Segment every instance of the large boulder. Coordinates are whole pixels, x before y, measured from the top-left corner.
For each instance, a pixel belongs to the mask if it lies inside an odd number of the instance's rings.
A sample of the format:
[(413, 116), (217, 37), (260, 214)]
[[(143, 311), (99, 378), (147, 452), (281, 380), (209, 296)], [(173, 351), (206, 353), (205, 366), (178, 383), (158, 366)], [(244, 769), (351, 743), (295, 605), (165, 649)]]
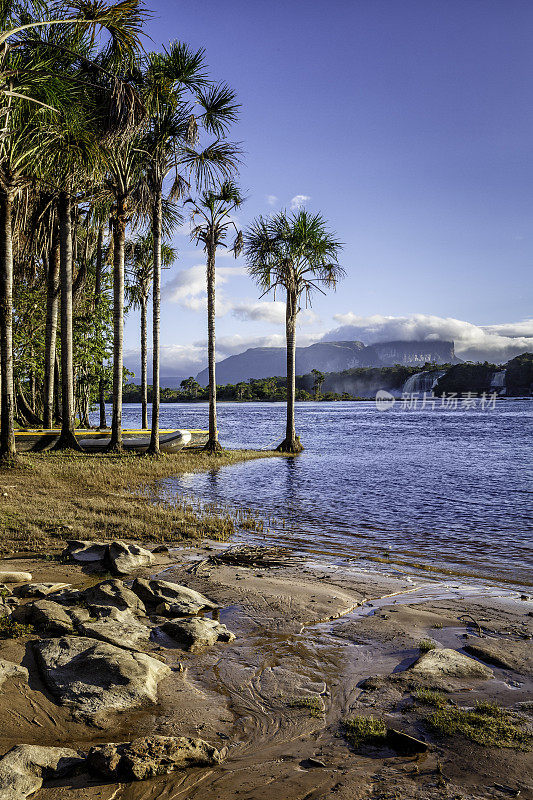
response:
[(432, 650), (422, 655), (407, 672), (412, 675), (431, 681), (438, 681), (443, 678), (471, 679), (486, 680), (493, 676), (492, 670), (475, 660), (453, 649), (444, 648)]
[(108, 744), (91, 748), (88, 755), (87, 764), (90, 771), (100, 776), (117, 780), (142, 780), (169, 774), (174, 770), (194, 766), (208, 766), (219, 763), (221, 759), (219, 752), (202, 739), (166, 736), (148, 736), (136, 739), (130, 743)]
[(153, 563), (154, 558), (150, 551), (135, 544), (130, 544), (120, 541), (114, 541), (109, 546), (108, 556), (112, 569), (116, 574), (123, 575), (127, 575), (136, 570), (142, 567), (149, 566)]
[(218, 609), (217, 605), (198, 592), (187, 587), (174, 583), (161, 580), (152, 580), (136, 579), (132, 586), (133, 591), (148, 605), (157, 606), (167, 603), (170, 608), (168, 615), (181, 616), (188, 616), (195, 615), (202, 611), (210, 611)]
[(107, 557), (108, 547), (107, 543), (82, 540), (68, 540), (67, 545), (62, 554), (62, 557), (69, 558), (78, 563), (93, 564), (104, 561)]
[(116, 711), (134, 708), (157, 702), (157, 686), (160, 680), (168, 676), (171, 671), (167, 665), (143, 653), (132, 652), (89, 637), (64, 637), (57, 639), (43, 639), (33, 643), (37, 662), (45, 682), (52, 693), (61, 703), (73, 706), (80, 714), (91, 715), (103, 711)]
[(89, 605), (104, 606), (113, 606), (121, 610), (125, 610), (129, 609), (144, 614), (145, 612), (145, 607), (139, 596), (130, 589), (119, 579), (106, 580), (84, 590), (82, 594), (84, 599)]
[(14, 747), (5, 754), (0, 760), (0, 800), (22, 800), (37, 791), (41, 786), (44, 779), (64, 777), (79, 768), (86, 761), (76, 751), (62, 747), (46, 747), (35, 745), (22, 744)]
[(151, 629), (137, 621), (129, 611), (123, 611), (114, 607), (92, 606), (90, 611), (96, 615), (96, 619), (90, 617), (82, 621), (78, 615), (77, 620), (78, 630), (85, 636), (101, 640), (122, 648), (135, 651), (147, 645), (149, 641)]
[(192, 652), (215, 644), (218, 642), (230, 642), (235, 639), (235, 635), (228, 630), (226, 626), (214, 620), (203, 617), (196, 617), (196, 618), (174, 621), (165, 622), (161, 627), (164, 632), (181, 645), (184, 649)]
[(0, 658), (0, 689), (8, 678), (19, 678), (27, 681), (29, 677), (28, 671), (26, 668), (14, 663)]
[[(43, 599), (26, 605), (24, 608), (26, 620), (33, 624), (35, 628), (49, 633), (58, 634), (68, 634), (74, 632), (74, 626), (72, 620), (62, 605), (50, 600)], [(16, 611), (22, 612), (22, 607)]]

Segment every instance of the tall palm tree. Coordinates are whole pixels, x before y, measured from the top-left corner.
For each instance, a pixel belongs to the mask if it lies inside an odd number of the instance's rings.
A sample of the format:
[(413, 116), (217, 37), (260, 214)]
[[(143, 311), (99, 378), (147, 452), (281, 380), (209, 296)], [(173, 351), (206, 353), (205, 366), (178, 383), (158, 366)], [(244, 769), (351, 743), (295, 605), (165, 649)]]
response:
[[(142, 414), (142, 429), (148, 429), (148, 421), (147, 406), (148, 402), (147, 381), (147, 354), (148, 350), (147, 333), (147, 308), (154, 267), (154, 250), (152, 234), (138, 236), (134, 241), (126, 243), (126, 271), (130, 278), (127, 288), (127, 296), (131, 305), (140, 309), (141, 324), (140, 328), (141, 348), (141, 392)], [(164, 241), (161, 245), (161, 265), (163, 269), (169, 269), (176, 257), (176, 250)]]
[[(60, 46), (61, 52), (73, 54), (86, 35), (94, 47), (95, 31), (107, 30), (111, 37), (106, 50), (115, 56), (131, 52), (138, 42), (138, 35), (142, 17), (137, 0), (110, 5), (105, 2), (95, 4), (87, 0), (74, 0), (61, 8), (67, 15), (49, 19), (43, 14), (50, 9), (45, 2), (25, 2), (0, 4), (0, 100), (2, 115), (0, 154), (0, 311), (0, 342), (2, 391), (1, 412), (0, 459), (11, 460), (15, 456), (12, 342), (12, 295), (13, 273), (12, 218), (14, 200), (19, 192), (33, 177), (37, 153), (41, 153), (54, 133), (47, 130), (47, 116), (36, 116), (43, 113), (57, 116), (68, 107), (69, 95), (75, 87), (67, 73), (58, 69), (54, 59), (58, 49), (51, 42), (34, 36), (36, 29), (48, 29), (52, 26), (66, 26), (74, 32), (68, 47)], [(68, 255), (69, 235), (66, 225), (66, 216), (70, 208), (70, 198), (68, 190), (61, 199), (60, 210), (63, 220), (60, 244), (64, 265), (67, 273), (70, 259)], [(62, 305), (63, 315), (68, 322), (68, 297)], [(69, 288), (68, 274), (61, 284), (65, 290)], [(63, 439), (68, 447), (71, 442), (66, 434)], [(72, 393), (68, 390), (65, 394), (68, 403)], [(67, 425), (73, 416), (67, 413)], [(69, 366), (67, 357), (64, 364)]]
[(197, 244), (202, 243), (207, 257), (208, 344), (209, 398), (209, 437), (204, 449), (210, 452), (220, 452), (222, 448), (218, 440), (216, 401), (215, 345), (215, 309), (216, 251), (218, 247), (226, 246), (228, 232), (233, 228), (236, 235), (232, 248), (235, 258), (241, 252), (243, 239), (242, 233), (237, 227), (232, 216), (233, 212), (241, 206), (243, 199), (239, 189), (232, 181), (224, 181), (218, 190), (208, 190), (203, 192), (198, 199), (189, 198), (186, 202), (192, 204), (192, 225), (191, 237)]
[(285, 438), (277, 449), (282, 452), (297, 453), (303, 449), (295, 429), (295, 338), (296, 320), (303, 294), (309, 305), (313, 291), (325, 292), (322, 287), (335, 288), (344, 271), (337, 261), (342, 245), (329, 230), (325, 220), (320, 213), (312, 214), (303, 209), (292, 214), (282, 211), (268, 219), (260, 216), (253, 221), (245, 233), (245, 256), (249, 273), (256, 281), (264, 293), (281, 289), (286, 292), (287, 403), (287, 418)]
[[(221, 140), (231, 123), (237, 119), (237, 108), (234, 94), (226, 84), (215, 85), (206, 78), (204, 50), (193, 52), (186, 44), (175, 42), (163, 53), (150, 53), (144, 76), (146, 101), (150, 115), (150, 123), (144, 145), (147, 156), (147, 187), (151, 202), (151, 220), (154, 249), (153, 293), (153, 354), (152, 427), (149, 454), (159, 454), (159, 411), (160, 391), (159, 384), (161, 251), (163, 190), (165, 179), (170, 172), (174, 171), (174, 182), (169, 195), (169, 201), (179, 200), (190, 187), (190, 178), (199, 187), (234, 173), (238, 160), (239, 147)], [(200, 128), (216, 136), (216, 140), (203, 149), (196, 148)]]

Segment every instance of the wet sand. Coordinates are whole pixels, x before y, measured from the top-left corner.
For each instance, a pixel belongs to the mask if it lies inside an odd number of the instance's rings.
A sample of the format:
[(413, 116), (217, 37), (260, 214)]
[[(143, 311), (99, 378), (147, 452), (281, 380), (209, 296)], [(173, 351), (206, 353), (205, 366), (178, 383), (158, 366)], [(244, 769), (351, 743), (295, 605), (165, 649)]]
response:
[[(12, 679), (5, 684), (0, 700), (3, 725), (0, 734), (2, 753), (17, 743), (64, 744), (83, 751), (95, 742), (122, 741), (148, 734), (199, 736), (225, 752), (224, 764), (215, 768), (189, 770), (135, 784), (107, 784), (82, 777), (46, 784), (36, 797), (43, 800), (147, 800), (181, 798), (192, 800), (317, 800), (330, 797), (340, 800), (384, 800), (416, 798), (505, 798), (520, 790), (520, 798), (532, 798), (531, 752), (480, 746), (460, 736), (440, 738), (430, 730), (412, 699), (412, 689), (388, 679), (373, 692), (358, 685), (371, 676), (397, 674), (416, 660), (421, 639), (431, 639), (441, 646), (459, 649), (472, 640), (502, 644), (512, 667), (494, 667), (492, 680), (449, 682), (449, 697), (464, 706), (486, 698), (529, 715), (533, 709), (532, 602), (508, 591), (469, 589), (455, 582), (440, 583), (329, 568), (309, 561), (276, 568), (249, 568), (209, 563), (208, 559), (222, 546), (213, 544), (206, 547), (177, 549), (157, 557), (157, 564), (144, 574), (182, 583), (201, 592), (221, 605), (220, 619), (238, 636), (234, 642), (192, 654), (183, 651), (162, 635), (146, 649), (177, 669), (159, 687), (159, 706), (132, 714), (111, 714), (94, 726), (74, 719), (69, 709), (59, 706), (47, 692), (33, 667), (29, 638), (0, 641), (0, 656), (30, 668), (30, 684)], [(427, 753), (406, 756), (384, 746), (354, 749), (342, 735), (341, 719), (352, 715), (369, 713), (384, 719), (387, 725), (425, 739), (431, 746)], [(36, 559), (8, 559), (1, 568), (31, 571), (35, 581), (58, 580), (82, 587), (97, 581), (78, 567)], [(293, 701), (313, 697), (314, 713)], [(479, 640), (477, 624), (486, 632)]]

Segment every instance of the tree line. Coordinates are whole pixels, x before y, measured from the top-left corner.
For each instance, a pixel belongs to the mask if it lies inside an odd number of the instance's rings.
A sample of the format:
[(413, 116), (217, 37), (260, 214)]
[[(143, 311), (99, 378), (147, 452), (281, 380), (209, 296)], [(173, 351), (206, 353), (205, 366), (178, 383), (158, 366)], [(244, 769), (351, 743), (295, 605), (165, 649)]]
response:
[(228, 138), (240, 108), (229, 85), (210, 77), (205, 53), (176, 40), (157, 52), (144, 50), (143, 33), (149, 13), (140, 0), (45, 2), (41, 0), (0, 0), (0, 353), (1, 407), (0, 458), (9, 462), (15, 458), (15, 424), (61, 428), (57, 448), (81, 449), (76, 439), (76, 425), (89, 426), (89, 408), (98, 404), (100, 427), (106, 427), (105, 396), (111, 388), (112, 408), (110, 450), (122, 450), (122, 411), (124, 380), (123, 347), (124, 316), (130, 305), (140, 308), (142, 425), (148, 428), (148, 298), (152, 303), (152, 372), (150, 453), (159, 453), (159, 378), (161, 271), (177, 259), (170, 238), (186, 216), (191, 221), (191, 238), (206, 254), (210, 423), (207, 450), (219, 451), (216, 411), (215, 336), (215, 277), (217, 248), (231, 248), (236, 257), (243, 251), (249, 271), (263, 293), (282, 291), (286, 299), (287, 377), (287, 431), (280, 448), (294, 453), (301, 448), (295, 430), (295, 327), (302, 300), (309, 302), (313, 293), (334, 286), (343, 273), (336, 258), (341, 246), (321, 215), (301, 210), (255, 219), (244, 232), (236, 228), (232, 213), (244, 201), (236, 180), (242, 147)]

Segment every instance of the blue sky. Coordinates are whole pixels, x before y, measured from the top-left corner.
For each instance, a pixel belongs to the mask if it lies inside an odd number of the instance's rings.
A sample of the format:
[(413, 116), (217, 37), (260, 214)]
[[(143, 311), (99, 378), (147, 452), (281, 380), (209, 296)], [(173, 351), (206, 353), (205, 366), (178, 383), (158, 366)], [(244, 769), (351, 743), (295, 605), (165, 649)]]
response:
[[(231, 137), (242, 142), (246, 153), (239, 183), (249, 197), (237, 220), (243, 226), (256, 215), (303, 202), (312, 210), (321, 210), (345, 245), (341, 259), (348, 275), (336, 293), (316, 299), (312, 311), (303, 313), (298, 335), (301, 345), (322, 338), (360, 338), (367, 342), (396, 338), (455, 337), (460, 355), (504, 357), (510, 352), (533, 348), (532, 296), (533, 78), (533, 4), (519, 0), (273, 0), (201, 0), (185, 3), (151, 0), (154, 16), (148, 26), (155, 50), (172, 38), (185, 41), (195, 48), (204, 47), (212, 76), (233, 86), (243, 110)], [(205, 315), (202, 288), (203, 251), (195, 251), (183, 231), (175, 236), (180, 258), (164, 278), (166, 285), (162, 312), (163, 374), (194, 374), (205, 365)], [(283, 344), (283, 307), (258, 301), (258, 291), (245, 273), (244, 264), (220, 255), (218, 346), (220, 358), (257, 344)], [(126, 325), (127, 364), (135, 365), (138, 347), (138, 319), (133, 313)]]

